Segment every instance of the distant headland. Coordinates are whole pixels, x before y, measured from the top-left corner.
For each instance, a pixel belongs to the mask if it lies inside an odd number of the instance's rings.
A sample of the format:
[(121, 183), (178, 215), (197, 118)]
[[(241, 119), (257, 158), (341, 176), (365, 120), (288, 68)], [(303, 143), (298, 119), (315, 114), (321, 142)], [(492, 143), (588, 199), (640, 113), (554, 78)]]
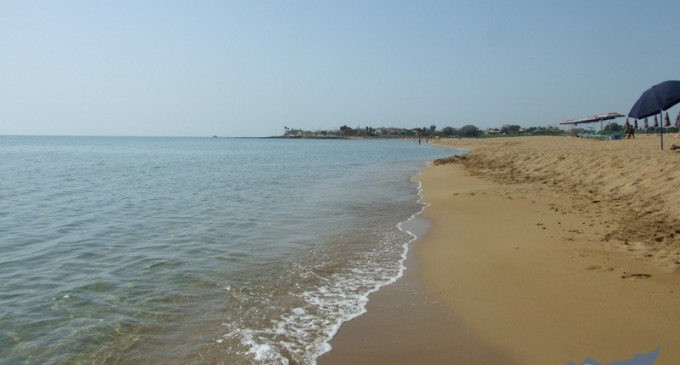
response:
[(503, 136), (550, 135), (563, 135), (568, 133), (556, 126), (523, 128), (518, 125), (508, 124), (498, 128), (489, 128), (483, 130), (471, 124), (459, 128), (449, 127), (445, 127), (439, 130), (434, 124), (427, 127), (406, 128), (390, 127), (358, 127), (354, 128), (344, 125), (337, 129), (329, 130), (306, 130), (295, 128), (284, 127), (284, 134), (268, 138), (313, 139), (340, 139), (363, 138), (438, 138), (442, 137), (447, 138), (461, 138)]

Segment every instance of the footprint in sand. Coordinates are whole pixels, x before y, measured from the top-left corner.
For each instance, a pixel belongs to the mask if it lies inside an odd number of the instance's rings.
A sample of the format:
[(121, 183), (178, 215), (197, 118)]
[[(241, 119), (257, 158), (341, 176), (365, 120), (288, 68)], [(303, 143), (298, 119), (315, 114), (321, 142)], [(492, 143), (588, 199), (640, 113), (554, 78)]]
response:
[(586, 268), (586, 270), (591, 271), (597, 271), (606, 272), (610, 272), (615, 270), (615, 267), (607, 266), (595, 265), (591, 265)]
[(651, 277), (651, 274), (641, 273), (630, 273), (624, 272), (621, 276), (622, 279), (646, 279)]

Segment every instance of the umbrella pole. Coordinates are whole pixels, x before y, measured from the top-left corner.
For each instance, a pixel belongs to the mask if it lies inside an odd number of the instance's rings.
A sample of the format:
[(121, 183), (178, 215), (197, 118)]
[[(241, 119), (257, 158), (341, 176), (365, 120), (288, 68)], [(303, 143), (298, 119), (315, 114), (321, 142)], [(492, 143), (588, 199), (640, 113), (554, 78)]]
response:
[(660, 144), (661, 150), (665, 149), (663, 147), (663, 111), (661, 111), (660, 116)]

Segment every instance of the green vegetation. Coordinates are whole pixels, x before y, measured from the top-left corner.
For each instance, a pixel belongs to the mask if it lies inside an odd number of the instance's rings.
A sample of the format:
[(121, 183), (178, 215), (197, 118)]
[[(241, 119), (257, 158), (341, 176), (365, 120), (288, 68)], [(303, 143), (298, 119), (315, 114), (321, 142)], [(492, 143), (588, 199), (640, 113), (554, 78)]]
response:
[(459, 131), (459, 136), (464, 137), (478, 137), (483, 133), (476, 126), (472, 125), (464, 125)]
[(518, 125), (510, 124), (503, 125), (501, 128), (491, 128), (482, 130), (471, 124), (466, 125), (458, 129), (453, 127), (447, 126), (438, 131), (436, 125), (432, 124), (428, 127), (418, 127), (409, 129), (405, 128), (387, 127), (368, 127), (370, 126), (352, 128), (345, 124), (334, 130), (325, 130), (311, 131), (294, 128), (284, 127), (284, 133), (282, 137), (289, 138), (348, 138), (352, 137), (375, 138), (459, 138), (497, 137), (504, 136), (556, 135), (565, 135), (569, 133), (556, 127), (537, 127), (523, 128)]

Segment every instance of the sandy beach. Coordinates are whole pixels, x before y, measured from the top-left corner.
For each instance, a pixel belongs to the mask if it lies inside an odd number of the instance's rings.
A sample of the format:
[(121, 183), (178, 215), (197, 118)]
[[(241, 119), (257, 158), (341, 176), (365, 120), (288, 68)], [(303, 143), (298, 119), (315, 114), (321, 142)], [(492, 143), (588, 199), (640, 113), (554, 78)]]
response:
[(406, 277), (372, 296), (366, 314), (343, 326), (331, 344), (334, 350), (320, 359), (319, 364), (439, 364), (443, 363), (488, 364), (580, 364), (589, 357), (604, 364), (628, 359), (637, 354), (660, 350), (656, 365), (680, 363), (680, 236), (680, 171), (677, 167), (680, 155), (667, 149), (673, 143), (680, 144), (680, 138), (665, 136), (666, 151), (659, 150), (659, 137), (639, 135), (633, 140), (599, 141), (568, 137), (528, 137), (437, 141), (444, 146), (470, 149), (469, 155), (427, 167), (422, 175), (423, 201), (429, 204), (422, 215), (432, 225), (412, 249)]

